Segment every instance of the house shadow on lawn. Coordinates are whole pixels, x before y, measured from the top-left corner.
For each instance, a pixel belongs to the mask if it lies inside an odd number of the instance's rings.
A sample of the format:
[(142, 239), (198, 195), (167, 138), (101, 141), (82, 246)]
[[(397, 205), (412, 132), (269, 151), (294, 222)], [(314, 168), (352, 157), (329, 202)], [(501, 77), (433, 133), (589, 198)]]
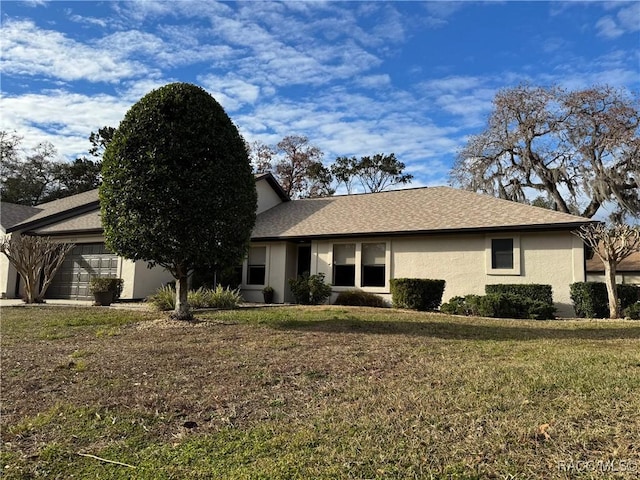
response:
[(505, 320), (505, 324), (485, 325), (461, 318), (455, 321), (447, 321), (445, 317), (438, 321), (386, 321), (363, 320), (350, 316), (346, 318), (343, 316), (339, 318), (318, 320), (288, 320), (276, 323), (274, 327), (281, 329), (315, 332), (338, 333), (422, 336), (452, 340), (485, 340), (500, 341), (549, 339), (554, 340), (566, 340), (573, 339), (602, 341), (624, 339), (640, 339), (640, 323), (626, 327), (611, 327), (600, 325), (596, 327), (574, 323), (565, 327), (561, 325), (554, 328), (545, 327), (544, 321), (532, 326), (526, 325), (520, 326), (514, 325), (514, 320)]

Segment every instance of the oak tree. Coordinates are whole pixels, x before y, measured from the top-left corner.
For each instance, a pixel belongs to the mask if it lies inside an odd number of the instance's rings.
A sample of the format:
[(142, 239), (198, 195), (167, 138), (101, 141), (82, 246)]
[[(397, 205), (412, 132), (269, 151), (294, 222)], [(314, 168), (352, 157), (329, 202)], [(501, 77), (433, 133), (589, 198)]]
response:
[[(99, 133), (91, 133), (90, 140), (92, 144), (91, 152), (95, 159), (81, 157), (69, 162), (59, 159), (55, 148), (50, 142), (43, 142), (26, 151), (21, 148), (22, 138), (15, 133), (0, 131), (0, 193), (4, 202), (28, 205), (34, 205), (70, 196), (97, 188), (101, 180), (101, 150), (108, 140)], [(106, 132), (111, 127), (104, 127), (98, 132)]]
[(410, 183), (414, 175), (404, 173), (405, 164), (397, 159), (393, 153), (389, 154), (380, 153), (372, 156), (363, 156), (359, 159), (355, 157), (338, 157), (330, 169), (338, 185), (344, 184), (348, 194), (352, 193), (357, 181), (365, 194), (380, 192), (397, 185)]
[(245, 144), (237, 129), (218, 102), (202, 88), (188, 83), (173, 83), (152, 91), (131, 107), (115, 132), (103, 155), (103, 182), (99, 190), (106, 243), (111, 250), (127, 259), (147, 261), (150, 266), (161, 265), (176, 278), (176, 304), (173, 316), (178, 319), (190, 319), (191, 315), (187, 301), (187, 279), (196, 267), (218, 269), (239, 263), (245, 255), (256, 215), (257, 197), (255, 183)]
[(258, 173), (263, 173), (269, 171), (275, 176), (287, 194), (292, 198), (299, 198), (318, 197), (331, 195), (335, 192), (331, 185), (332, 179), (330, 171), (322, 162), (323, 153), (319, 148), (310, 144), (307, 137), (298, 135), (285, 136), (274, 148), (259, 142), (254, 142), (251, 146), (251, 155)]
[(571, 208), (577, 208), (580, 215), (591, 218), (606, 205), (613, 207), (612, 218), (619, 221), (626, 216), (640, 216), (640, 113), (638, 97), (608, 86), (601, 86), (575, 91), (567, 91), (557, 87), (537, 87), (523, 85), (501, 91), (495, 97), (487, 128), (480, 134), (472, 136), (460, 153), (451, 173), (451, 182), (466, 189), (483, 192), (514, 201), (527, 202), (533, 196), (544, 196), (558, 211), (573, 213)]

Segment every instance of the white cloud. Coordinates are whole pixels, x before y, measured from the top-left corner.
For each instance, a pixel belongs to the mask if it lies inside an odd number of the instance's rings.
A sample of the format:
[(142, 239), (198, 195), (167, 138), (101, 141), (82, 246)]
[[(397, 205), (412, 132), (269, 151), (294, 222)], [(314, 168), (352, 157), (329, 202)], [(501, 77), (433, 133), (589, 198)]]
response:
[(119, 98), (107, 95), (88, 96), (59, 90), (18, 96), (0, 96), (0, 108), (3, 113), (0, 123), (0, 130), (15, 130), (24, 138), (24, 146), (33, 146), (43, 141), (50, 141), (61, 155), (69, 159), (86, 154), (90, 145), (88, 139), (90, 133), (106, 125), (117, 126), (129, 107), (129, 103)]
[(628, 7), (623, 8), (619, 11), (617, 15), (617, 19), (620, 25), (625, 31), (630, 33), (640, 31), (640, 3), (636, 2), (631, 2)]
[(628, 2), (618, 3), (612, 3), (612, 8), (622, 5), (626, 6), (621, 8), (615, 16), (608, 15), (599, 19), (595, 25), (599, 35), (609, 39), (614, 39), (628, 33), (632, 33), (640, 31), (640, 3), (636, 2), (626, 3)]
[(623, 29), (619, 27), (613, 18), (609, 16), (604, 16), (596, 23), (596, 27), (599, 35), (611, 39), (619, 37), (625, 33)]
[(147, 74), (149, 70), (139, 62), (127, 60), (115, 50), (107, 48), (95, 48), (87, 44), (78, 42), (57, 31), (40, 29), (31, 21), (9, 21), (4, 22), (2, 40), (3, 74), (25, 75), (29, 76), (42, 75), (67, 81), (86, 80), (93, 82), (118, 82), (124, 79)]
[(71, 14), (69, 17), (70, 20), (74, 22), (86, 25), (95, 25), (103, 28), (108, 25), (107, 21), (103, 19), (92, 17), (83, 16), (76, 14)]
[(198, 77), (199, 83), (216, 98), (227, 112), (232, 112), (247, 104), (254, 104), (258, 99), (260, 95), (260, 87), (236, 77), (229, 75), (223, 77), (212, 74)]

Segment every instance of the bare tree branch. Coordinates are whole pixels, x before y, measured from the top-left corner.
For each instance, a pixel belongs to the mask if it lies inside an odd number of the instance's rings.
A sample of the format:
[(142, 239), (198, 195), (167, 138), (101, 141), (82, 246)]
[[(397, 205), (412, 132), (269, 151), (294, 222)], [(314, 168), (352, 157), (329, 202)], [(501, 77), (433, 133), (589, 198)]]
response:
[(594, 253), (600, 258), (604, 265), (605, 271), (605, 281), (608, 293), (610, 313), (610, 318), (618, 318), (620, 314), (620, 304), (617, 292), (616, 277), (617, 265), (633, 253), (640, 251), (640, 228), (622, 224), (618, 224), (608, 227), (601, 223), (591, 223), (582, 227), (573, 233), (580, 237), (586, 245), (593, 249)]

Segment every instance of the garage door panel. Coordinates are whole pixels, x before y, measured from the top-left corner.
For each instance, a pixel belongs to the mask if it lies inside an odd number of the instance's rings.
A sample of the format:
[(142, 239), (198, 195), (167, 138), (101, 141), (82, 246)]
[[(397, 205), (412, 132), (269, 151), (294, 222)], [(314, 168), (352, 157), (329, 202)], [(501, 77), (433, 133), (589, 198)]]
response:
[(78, 244), (69, 254), (60, 268), (47, 292), (47, 298), (82, 299), (88, 299), (93, 298), (88, 289), (90, 278), (94, 276), (117, 277), (119, 258), (107, 250), (104, 244)]

